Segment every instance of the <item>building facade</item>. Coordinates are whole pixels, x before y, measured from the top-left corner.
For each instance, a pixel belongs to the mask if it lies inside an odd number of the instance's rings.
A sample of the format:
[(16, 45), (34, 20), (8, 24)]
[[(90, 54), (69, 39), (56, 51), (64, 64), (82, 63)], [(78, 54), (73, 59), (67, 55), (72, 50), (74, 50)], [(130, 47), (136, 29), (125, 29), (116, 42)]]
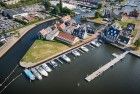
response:
[(87, 36), (88, 32), (87, 34), (87, 29), (85, 25), (82, 26), (74, 30), (72, 34), (73, 35), (80, 38), (80, 39), (84, 39), (87, 38), (88, 34)]
[(39, 33), (39, 37), (44, 39), (47, 40), (52, 40), (59, 34), (59, 30), (54, 26), (50, 27), (46, 28), (48, 29), (42, 29)]

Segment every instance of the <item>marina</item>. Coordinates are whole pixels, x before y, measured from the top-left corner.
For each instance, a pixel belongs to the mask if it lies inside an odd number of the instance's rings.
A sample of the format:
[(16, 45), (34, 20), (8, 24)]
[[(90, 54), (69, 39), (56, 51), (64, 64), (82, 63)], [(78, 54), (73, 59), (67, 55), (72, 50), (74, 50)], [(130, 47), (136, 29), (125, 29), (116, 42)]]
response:
[[(92, 93), (99, 94), (140, 94), (140, 77), (139, 73), (140, 69), (140, 59), (131, 55), (126, 52), (120, 55), (115, 53), (121, 53), (123, 51), (111, 45), (107, 44), (102, 44), (102, 41), (92, 42), (91, 41), (83, 44), (73, 49), (69, 50), (54, 57), (46, 61), (46, 60), (39, 64), (31, 67), (24, 70), (20, 67), (14, 67), (19, 63), (21, 59), (25, 54), (34, 42), (36, 40), (38, 32), (43, 28), (45, 28), (52, 23), (51, 21), (42, 24), (32, 29), (20, 40), (0, 59), (1, 66), (0, 69), (0, 82), (3, 84), (0, 84), (0, 94), (40, 94), (38, 93), (44, 94), (48, 93), (49, 94), (63, 94), (67, 92), (71, 94), (94, 94)], [(91, 8), (86, 9), (86, 7), (82, 7), (82, 12), (86, 14), (85, 12), (90, 12)], [(29, 83), (29, 79), (35, 80), (37, 79), (42, 81), (32, 81), (32, 83)], [(78, 17), (81, 16), (81, 12), (77, 12)], [(23, 71), (26, 75), (22, 75)], [(57, 67), (61, 64), (61, 67)], [(115, 66), (113, 66), (117, 63), (119, 63)], [(95, 79), (97, 81), (91, 81)], [(70, 62), (72, 63), (65, 63)], [(63, 60), (62, 58), (63, 55)], [(19, 70), (14, 70), (17, 69)]]
[[(71, 59), (74, 63), (66, 64), (55, 70), (53, 70), (53, 75), (49, 75), (47, 80), (44, 80), (43, 79), (45, 79), (45, 76), (42, 80), (43, 80), (44, 81), (35, 81), (37, 85), (34, 85), (34, 83), (29, 83), (29, 80), (27, 79), (22, 79), (26, 77), (22, 76), (20, 76), (19, 80), (17, 80), (16, 79), (15, 84), (11, 84), (11, 88), (10, 86), (6, 88), (2, 94), (6, 92), (8, 92), (5, 94), (16, 93), (24, 94), (24, 93), (28, 94), (29, 88), (26, 88), (26, 91), (21, 89), (27, 87), (34, 87), (34, 90), (30, 92), (37, 94), (40, 92), (41, 92), (42, 88), (40, 87), (45, 86), (46, 88), (48, 93), (54, 94), (63, 92), (64, 88), (66, 90), (68, 89), (63, 85), (68, 85), (66, 86), (73, 89), (76, 88), (80, 90), (76, 91), (79, 93), (82, 93), (81, 90), (87, 90), (94, 89), (92, 90), (91, 90), (91, 94), (94, 92), (96, 92), (99, 94), (103, 93), (107, 94), (106, 89), (105, 87), (101, 87), (102, 91), (98, 90), (97, 86), (100, 85), (105, 84), (106, 87), (111, 86), (112, 86), (113, 89), (117, 88), (111, 85), (113, 84), (109, 84), (104, 80), (111, 79), (112, 79), (112, 75), (114, 74), (116, 78), (113, 79), (112, 82), (113, 83), (119, 88), (115, 89), (121, 93), (119, 94), (123, 94), (120, 92), (125, 91), (123, 92), (127, 93), (127, 88), (131, 85), (119, 84), (125, 82), (121, 81), (127, 77), (131, 76), (131, 78), (135, 78), (134, 74), (132, 74), (128, 72), (129, 68), (127, 68), (127, 66), (132, 64), (133, 63), (129, 61), (131, 61), (135, 62), (137, 66), (134, 67), (138, 67), (136, 69), (140, 69), (138, 68), (139, 64), (139, 59), (133, 57), (129, 55), (128, 54), (126, 59), (125, 57), (124, 60), (124, 61), (128, 63), (120, 63), (121, 65), (113, 67), (112, 69), (118, 70), (119, 71), (114, 71), (106, 72), (104, 76), (100, 78), (103, 78), (98, 80), (97, 82), (93, 81), (90, 82), (88, 86), (86, 83), (86, 81), (84, 81), (84, 77), (88, 74), (92, 73), (93, 72), (92, 69), (96, 70), (99, 66), (104, 64), (104, 63), (109, 61), (114, 58), (112, 55), (115, 52), (117, 52), (120, 50), (111, 46), (103, 45), (101, 47), (90, 50), (93, 49), (89, 47), (90, 53), (84, 54), (79, 57), (80, 58), (74, 59), (72, 58), (74, 58), (72, 54), (69, 54), (72, 56)], [(60, 86), (60, 84), (62, 84), (60, 80), (62, 80), (63, 79), (67, 79), (67, 84), (61, 85), (63, 86), (63, 90)], [(136, 84), (134, 81), (126, 80), (126, 82), (130, 82), (134, 84), (135, 83), (135, 86), (139, 87), (139, 82), (136, 82)], [(52, 87), (52, 86), (58, 88), (57, 91), (53, 91), (52, 89), (48, 89)], [(81, 70), (77, 72), (79, 73), (78, 74), (82, 75), (81, 77), (76, 74), (75, 73), (76, 70)], [(71, 81), (77, 81), (76, 86), (73, 85)], [(94, 66), (89, 72), (89, 66)], [(106, 54), (99, 54), (101, 50), (102, 51)], [(120, 89), (120, 87), (119, 89), (120, 85), (124, 87), (126, 88)], [(13, 91), (15, 87), (19, 89), (15, 91)], [(74, 94), (76, 93), (75, 91), (73, 91), (69, 92)], [(129, 57), (133, 58), (129, 60), (127, 58)], [(70, 75), (74, 75), (74, 79), (72, 76), (72, 79)], [(90, 85), (94, 85), (94, 87), (90, 87)], [(110, 91), (110, 93), (113, 93), (115, 91)], [(119, 81), (118, 79), (116, 76), (119, 76)], [(85, 61), (87, 62), (83, 62), (83, 58)], [(111, 57), (112, 56), (112, 58), (108, 58), (106, 57)], [(124, 70), (124, 67), (126, 71), (121, 71)], [(133, 61), (134, 59), (138, 61)], [(77, 88), (77, 84), (78, 83), (79, 83), (78, 86)], [(138, 80), (139, 78), (140, 77), (136, 78)], [(23, 86), (20, 89), (19, 87)], [(78, 88), (79, 86), (81, 89)], [(45, 94), (46, 92), (42, 93)], [(101, 57), (103, 59), (100, 59)], [(69, 72), (69, 73), (66, 72), (70, 71)], [(55, 82), (55, 84), (52, 83)], [(56, 79), (55, 81), (53, 80)], [(66, 83), (65, 80), (64, 82)], [(18, 84), (19, 83), (20, 83), (22, 84)], [(72, 71), (71, 69), (72, 67)], [(140, 70), (136, 70), (138, 71)], [(100, 58), (99, 57), (100, 55)], [(83, 66), (85, 67), (82, 67)], [(120, 67), (121, 66), (123, 67)], [(64, 72), (61, 72), (62, 71)], [(21, 82), (22, 80), (22, 83)], [(89, 88), (86, 88), (87, 87)]]
[[(71, 61), (71, 59), (66, 55), (69, 54), (70, 54), (76, 57), (82, 56), (81, 55), (80, 52), (83, 52), (81, 53), (87, 52), (90, 50), (84, 46), (81, 46), (80, 48), (70, 51), (62, 55), (57, 57), (58, 58), (54, 58), (54, 59), (44, 63), (35, 67), (31, 68), (31, 72), (34, 73), (31, 75), (34, 75), (37, 79), (42, 80), (42, 76), (48, 76), (48, 73), (46, 72), (52, 72), (52, 69), (47, 65), (48, 63), (51, 67), (56, 68), (58, 66), (57, 62), (54, 61), (55, 59), (62, 64), (64, 64), (64, 62), (63, 61), (67, 62), (68, 63), (72, 62)], [(91, 44), (87, 44), (85, 45), (89, 45)], [(79, 52), (77, 51), (81, 51)], [(61, 58), (62, 60), (60, 60)], [(27, 70), (29, 70), (28, 68)]]

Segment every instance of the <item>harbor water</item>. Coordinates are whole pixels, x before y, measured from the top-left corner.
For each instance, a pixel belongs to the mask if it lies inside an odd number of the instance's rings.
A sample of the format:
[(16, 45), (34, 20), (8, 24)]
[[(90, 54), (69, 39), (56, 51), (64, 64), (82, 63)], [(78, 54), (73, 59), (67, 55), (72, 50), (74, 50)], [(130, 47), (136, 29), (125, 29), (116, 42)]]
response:
[[(89, 83), (84, 80), (85, 77), (90, 74), (94, 71), (114, 58), (111, 53), (117, 52), (121, 53), (122, 51), (109, 45), (105, 44), (98, 48), (92, 48), (89, 46), (86, 47), (90, 49), (90, 52), (82, 54), (80, 57), (75, 58), (72, 54), (68, 54), (68, 55), (72, 60), (73, 61), (69, 64), (61, 64), (50, 73), (48, 77), (44, 77), (42, 81), (37, 80), (33, 81), (30, 84), (29, 79), (26, 78), (24, 74), (17, 79), (10, 85), (5, 89), (2, 94), (47, 94), (45, 93), (52, 94), (66, 94), (64, 93), (71, 94), (80, 94), (78, 93), (87, 94), (94, 94), (92, 93), (99, 94), (139, 94), (140, 92), (139, 88), (140, 86), (140, 59), (130, 55), (128, 55), (121, 61), (113, 67), (105, 72), (105, 73)], [(0, 66), (0, 67), (4, 67), (6, 68), (8, 66)], [(8, 72), (9, 68), (4, 70)], [(11, 63), (15, 64), (15, 61)], [(17, 73), (18, 72), (14, 73), (17, 74)]]

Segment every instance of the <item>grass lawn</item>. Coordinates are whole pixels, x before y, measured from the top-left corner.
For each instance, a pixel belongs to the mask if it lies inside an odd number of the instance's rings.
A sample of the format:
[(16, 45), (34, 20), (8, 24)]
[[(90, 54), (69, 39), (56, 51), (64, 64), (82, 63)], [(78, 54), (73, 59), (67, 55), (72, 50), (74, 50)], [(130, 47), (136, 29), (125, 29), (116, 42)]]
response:
[(135, 24), (140, 23), (140, 20), (139, 20), (132, 18), (123, 17), (121, 21), (117, 21), (121, 26), (126, 27), (128, 23), (134, 23)]
[(136, 35), (138, 31), (139, 30), (134, 30), (132, 33), (133, 36), (137, 36)]
[[(138, 19), (124, 17), (123, 18), (121, 21), (117, 21), (122, 27), (126, 27), (128, 23), (132, 23), (136, 25), (139, 25), (140, 23), (140, 19), (136, 20)], [(139, 30), (136, 28), (132, 33), (133, 36), (135, 36)]]
[(95, 22), (100, 23), (103, 21), (103, 18), (98, 18), (94, 19)]
[(99, 24), (104, 24), (108, 22), (102, 20), (104, 19), (100, 17), (98, 18), (93, 18), (89, 20), (93, 20), (92, 21)]
[(55, 54), (60, 52), (69, 48), (70, 47), (60, 42), (56, 41), (50, 41), (36, 40), (34, 43), (25, 55), (22, 60), (24, 62), (28, 62), (26, 63), (30, 62), (34, 63), (47, 58), (53, 55), (55, 55)]

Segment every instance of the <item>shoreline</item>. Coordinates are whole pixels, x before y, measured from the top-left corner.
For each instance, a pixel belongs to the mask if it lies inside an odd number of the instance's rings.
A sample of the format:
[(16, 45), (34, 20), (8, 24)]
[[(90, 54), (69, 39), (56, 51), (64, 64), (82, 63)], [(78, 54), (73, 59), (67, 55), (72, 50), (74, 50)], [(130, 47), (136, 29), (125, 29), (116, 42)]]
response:
[(19, 40), (30, 30), (36, 26), (45, 22), (48, 21), (55, 19), (55, 17), (54, 17), (41, 21), (38, 22), (30, 25), (28, 26), (26, 26), (17, 30), (20, 34), (20, 37), (18, 38), (13, 36), (11, 37), (10, 38), (1, 48), (0, 46), (0, 58), (6, 54)]
[(20, 61), (20, 66), (25, 68), (29, 68), (34, 67), (43, 63), (54, 59), (62, 55), (63, 54), (64, 54), (72, 50), (77, 49), (82, 46), (83, 46), (91, 42), (92, 40), (96, 39), (99, 33), (100, 32), (101, 32), (103, 28), (102, 28), (98, 30), (97, 31), (97, 32), (88, 38), (82, 41), (82, 42), (75, 45), (71, 47), (70, 48), (58, 53), (56, 53), (56, 54), (49, 57), (40, 61), (35, 63), (31, 63), (23, 62)]
[[(139, 58), (140, 58), (140, 53), (138, 53), (138, 52), (134, 50), (135, 51), (130, 51), (130, 55), (131, 54)], [(122, 50), (124, 50), (125, 47), (122, 47), (116, 44), (110, 43), (111, 45), (116, 47)]]

